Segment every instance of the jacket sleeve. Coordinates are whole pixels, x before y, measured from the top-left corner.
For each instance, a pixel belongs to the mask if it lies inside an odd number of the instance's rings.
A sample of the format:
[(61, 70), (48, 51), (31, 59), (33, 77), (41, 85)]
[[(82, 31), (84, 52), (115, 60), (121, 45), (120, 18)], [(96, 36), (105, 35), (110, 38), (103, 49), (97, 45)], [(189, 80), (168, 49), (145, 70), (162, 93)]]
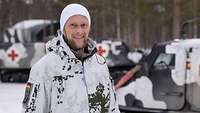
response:
[(110, 104), (109, 113), (120, 113), (119, 108), (119, 106), (117, 101), (115, 92), (114, 87), (114, 83), (111, 77), (110, 78)]
[[(38, 66), (34, 66), (31, 70), (30, 74), (29, 79), (26, 86), (25, 93), (23, 101), (23, 108), (22, 112), (25, 113), (49, 113), (49, 102), (50, 97), (48, 92), (47, 79), (46, 81), (44, 77), (45, 73), (44, 74), (45, 70), (42, 69), (37, 67)], [(43, 71), (40, 71), (41, 70)]]

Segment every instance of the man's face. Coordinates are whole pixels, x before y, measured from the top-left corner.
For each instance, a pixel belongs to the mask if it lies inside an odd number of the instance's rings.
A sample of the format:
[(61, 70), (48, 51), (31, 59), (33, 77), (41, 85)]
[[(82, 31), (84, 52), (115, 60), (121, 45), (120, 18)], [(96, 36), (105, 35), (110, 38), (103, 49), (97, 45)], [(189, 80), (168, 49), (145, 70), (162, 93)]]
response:
[(74, 15), (76, 16), (71, 16), (66, 23), (64, 27), (64, 34), (66, 39), (67, 37), (68, 43), (69, 44), (71, 48), (76, 49), (81, 49), (85, 47), (86, 47), (87, 43), (88, 36), (90, 28), (89, 25), (87, 18), (83, 16), (79, 15)]

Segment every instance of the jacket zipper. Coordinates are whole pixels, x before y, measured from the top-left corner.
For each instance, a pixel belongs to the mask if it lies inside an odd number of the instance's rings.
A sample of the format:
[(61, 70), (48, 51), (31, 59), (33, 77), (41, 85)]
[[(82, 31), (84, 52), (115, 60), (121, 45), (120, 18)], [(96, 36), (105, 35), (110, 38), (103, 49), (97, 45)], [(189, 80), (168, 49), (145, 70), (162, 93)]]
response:
[(88, 112), (89, 110), (89, 100), (88, 93), (89, 95), (88, 90), (88, 89), (86, 81), (85, 70), (84, 61), (80, 61), (82, 62), (83, 70), (83, 78), (82, 79), (85, 85), (86, 93), (87, 93), (88, 105)]

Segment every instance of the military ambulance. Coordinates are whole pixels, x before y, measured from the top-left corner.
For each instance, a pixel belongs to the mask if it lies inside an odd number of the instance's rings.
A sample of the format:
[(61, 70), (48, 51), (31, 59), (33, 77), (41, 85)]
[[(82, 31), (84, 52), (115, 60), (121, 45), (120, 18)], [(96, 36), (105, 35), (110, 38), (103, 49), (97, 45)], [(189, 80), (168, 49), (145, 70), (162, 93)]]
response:
[(187, 39), (183, 40), (176, 40), (168, 42), (160, 43), (154, 45), (151, 52), (147, 57), (143, 58), (142, 63), (138, 64), (143, 67), (134, 75), (132, 77), (125, 85), (116, 90), (118, 103), (120, 104), (120, 109), (125, 112), (148, 112), (171, 113), (200, 113), (200, 39)]
[[(108, 38), (110, 39), (109, 40), (107, 39), (102, 39), (98, 40), (100, 39), (95, 40), (97, 44), (98, 54), (104, 57), (109, 68), (111, 72), (121, 71), (120, 70), (124, 71), (124, 68), (126, 71), (135, 65), (133, 61), (128, 57), (129, 51), (130, 53), (129, 49), (126, 44), (122, 41), (117, 40), (113, 39)], [(118, 78), (116, 74), (116, 73), (112, 76)], [(110, 73), (112, 74), (114, 73)], [(120, 74), (121, 76), (121, 73)]]
[(45, 42), (50, 39), (53, 35), (55, 35), (59, 26), (58, 22), (49, 20), (33, 19), (35, 20), (27, 20), (19, 22), (14, 25), (6, 30), (3, 35), (3, 40), (0, 44), (0, 77), (1, 81), (6, 82), (11, 82), (15, 81), (19, 82), (23, 82), (27, 81), (29, 72), (32, 65), (45, 54)]

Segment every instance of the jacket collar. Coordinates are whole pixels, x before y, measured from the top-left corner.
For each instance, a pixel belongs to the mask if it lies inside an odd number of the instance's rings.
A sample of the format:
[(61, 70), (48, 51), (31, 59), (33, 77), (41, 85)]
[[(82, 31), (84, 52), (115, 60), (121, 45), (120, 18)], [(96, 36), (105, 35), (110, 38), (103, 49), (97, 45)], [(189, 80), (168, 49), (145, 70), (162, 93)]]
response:
[(72, 50), (64, 40), (63, 38), (64, 38), (61, 33), (58, 33), (58, 36), (53, 38), (53, 39), (47, 42), (46, 45), (46, 51), (47, 53), (52, 51), (59, 55), (61, 58), (68, 57), (73, 58), (77, 58), (82, 61), (90, 57), (96, 53), (97, 51), (95, 42), (91, 39), (89, 37), (88, 41), (88, 45), (86, 49), (86, 52), (83, 53), (85, 54), (81, 54), (77, 51)]

